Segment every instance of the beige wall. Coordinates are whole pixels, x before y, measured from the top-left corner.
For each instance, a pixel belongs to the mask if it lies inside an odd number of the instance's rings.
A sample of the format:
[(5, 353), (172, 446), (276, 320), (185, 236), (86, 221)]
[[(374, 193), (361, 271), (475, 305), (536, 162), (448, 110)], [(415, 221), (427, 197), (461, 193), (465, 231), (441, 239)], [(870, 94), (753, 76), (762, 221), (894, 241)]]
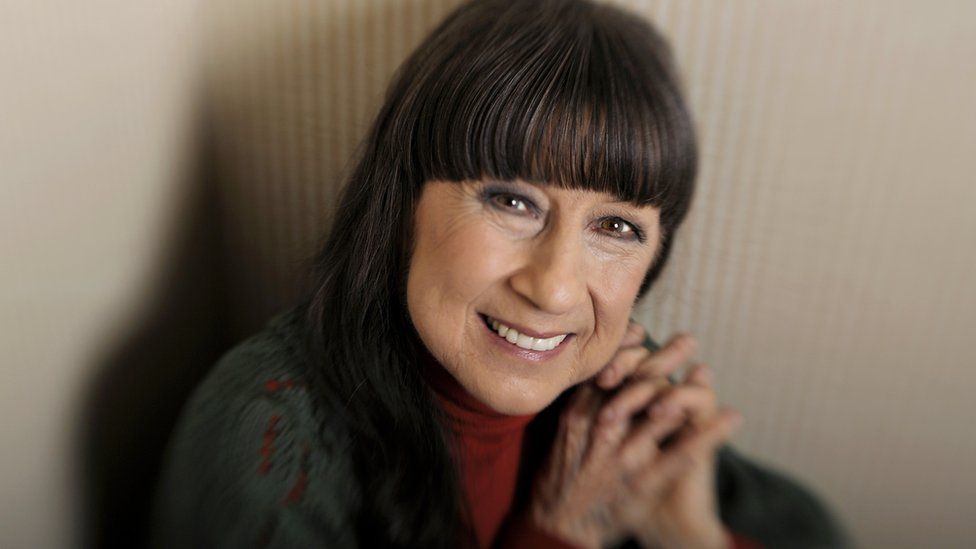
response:
[(162, 243), (178, 220), (181, 177), (189, 145), (197, 34), (191, 0), (152, 3), (56, 0), (49, 2), (0, 2), (0, 278), (0, 352), (3, 381), (0, 385), (0, 548), (72, 547), (77, 539), (76, 454), (74, 447), (81, 391), (98, 369), (98, 357), (120, 337), (145, 305), (146, 292), (161, 271)]
[[(976, 538), (966, 504), (975, 491), (976, 432), (969, 388), (975, 386), (976, 293), (971, 274), (976, 266), (976, 190), (969, 166), (976, 143), (976, 4), (964, 1), (844, 0), (646, 1), (622, 2), (654, 19), (673, 40), (700, 126), (703, 156), (699, 195), (666, 276), (637, 314), (659, 339), (684, 329), (699, 336), (699, 358), (716, 368), (721, 397), (747, 417), (736, 443), (755, 457), (798, 475), (838, 510), (864, 547), (963, 547)], [(1, 411), (3, 470), (0, 474), (0, 547), (59, 547), (75, 541), (78, 510), (71, 445), (78, 409), (109, 348), (145, 317), (149, 302), (187, 297), (160, 284), (173, 234), (187, 225), (188, 196), (212, 186), (220, 203), (220, 243), (234, 339), (293, 297), (301, 277), (297, 263), (328, 224), (335, 187), (394, 67), (455, 0), (236, 1), (137, 3), (100, 2), (8, 3), (0, 9), (0, 179), (0, 352), (4, 358)], [(202, 120), (213, 139), (213, 178), (190, 177), (188, 164), (200, 144), (193, 123)], [(197, 61), (204, 61), (206, 81), (196, 79)], [(203, 82), (205, 110), (194, 91)]]

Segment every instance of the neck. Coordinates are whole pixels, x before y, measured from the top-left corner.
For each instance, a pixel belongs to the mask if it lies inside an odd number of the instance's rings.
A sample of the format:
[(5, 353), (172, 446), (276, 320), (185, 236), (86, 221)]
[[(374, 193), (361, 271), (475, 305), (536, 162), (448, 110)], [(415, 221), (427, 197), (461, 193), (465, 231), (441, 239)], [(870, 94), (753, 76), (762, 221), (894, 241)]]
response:
[(521, 431), (537, 414), (517, 415), (508, 415), (498, 412), (469, 393), (425, 348), (421, 354), (420, 362), (424, 378), (432, 389), (439, 403), (451, 422), (454, 432), (463, 432), (467, 435), (477, 435), (491, 437), (510, 435)]
[(478, 548), (490, 547), (503, 521), (513, 506), (522, 451), (522, 440), (527, 425), (537, 414), (513, 416), (500, 413), (472, 395), (439, 363), (424, 349), (420, 363), (423, 374), (445, 414), (449, 429), (453, 434), (452, 454), (457, 463), (465, 499), (465, 516), (475, 535)]

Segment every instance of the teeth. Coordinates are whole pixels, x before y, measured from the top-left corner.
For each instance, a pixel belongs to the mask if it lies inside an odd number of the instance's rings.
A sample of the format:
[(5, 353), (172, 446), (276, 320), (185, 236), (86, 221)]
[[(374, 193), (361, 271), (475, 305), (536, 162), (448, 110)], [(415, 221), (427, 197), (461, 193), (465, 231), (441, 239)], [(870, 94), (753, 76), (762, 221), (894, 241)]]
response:
[(535, 338), (518, 333), (515, 329), (509, 327), (489, 317), (489, 322), (491, 326), (498, 334), (509, 342), (521, 348), (529, 350), (544, 351), (550, 350), (556, 347), (566, 338), (568, 334), (564, 334), (550, 338), (544, 339)]

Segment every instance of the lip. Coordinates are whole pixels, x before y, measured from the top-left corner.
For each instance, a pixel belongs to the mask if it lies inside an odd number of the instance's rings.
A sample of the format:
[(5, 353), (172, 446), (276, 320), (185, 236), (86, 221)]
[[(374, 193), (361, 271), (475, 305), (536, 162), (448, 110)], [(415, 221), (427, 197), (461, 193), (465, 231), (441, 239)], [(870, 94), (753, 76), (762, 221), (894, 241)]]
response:
[(512, 323), (506, 320), (490, 315), (479, 313), (484, 321), (487, 317), (495, 320), (508, 327), (516, 330), (520, 334), (521, 334), (540, 339), (548, 339), (565, 333), (568, 337), (574, 334), (571, 332), (548, 332), (544, 333), (538, 332), (517, 324)]
[[(540, 351), (524, 349), (508, 342), (489, 327), (486, 321), (486, 315), (479, 314), (479, 322), (483, 327), (483, 331), (489, 341), (489, 343), (508, 355), (533, 362), (542, 362), (550, 360), (558, 356), (567, 345), (567, 343), (576, 336), (571, 333), (558, 345), (553, 349), (546, 351)], [(521, 332), (518, 328), (514, 328), (518, 331)]]

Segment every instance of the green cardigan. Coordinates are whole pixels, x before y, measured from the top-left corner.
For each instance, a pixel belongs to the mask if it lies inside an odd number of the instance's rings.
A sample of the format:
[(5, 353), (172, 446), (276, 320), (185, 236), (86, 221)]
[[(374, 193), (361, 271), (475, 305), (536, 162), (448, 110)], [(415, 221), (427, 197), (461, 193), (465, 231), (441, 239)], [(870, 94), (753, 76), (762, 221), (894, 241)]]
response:
[[(350, 483), (352, 464), (321, 435), (312, 415), (312, 403), (302, 384), (300, 328), (302, 320), (299, 306), (274, 316), (263, 329), (226, 352), (195, 390), (183, 411), (167, 450), (152, 510), (151, 547), (357, 547), (350, 504), (357, 497)], [(720, 449), (716, 474), (721, 519), (732, 530), (771, 548), (849, 547), (847, 535), (823, 503), (811, 491), (785, 475), (754, 461), (728, 445)], [(644, 345), (653, 350), (658, 346), (648, 337)]]

